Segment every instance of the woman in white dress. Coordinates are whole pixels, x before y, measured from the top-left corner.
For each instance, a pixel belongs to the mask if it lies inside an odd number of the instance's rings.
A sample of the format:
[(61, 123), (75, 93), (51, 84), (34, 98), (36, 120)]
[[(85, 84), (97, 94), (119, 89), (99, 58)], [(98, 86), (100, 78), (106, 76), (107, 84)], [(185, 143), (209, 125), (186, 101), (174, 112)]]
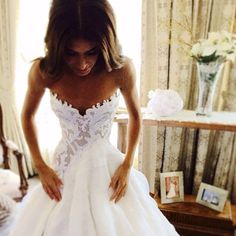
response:
[(170, 180), (170, 185), (169, 190), (166, 196), (168, 198), (173, 198), (178, 196), (176, 192), (176, 182), (174, 180)]
[[(149, 196), (149, 190), (147, 181), (143, 174), (132, 167), (134, 152), (139, 137), (141, 118), (135, 82), (134, 68), (131, 61), (122, 55), (116, 34), (115, 21), (112, 8), (106, 0), (54, 0), (51, 6), (47, 31), (45, 39), (46, 51), (45, 57), (35, 60), (29, 73), (29, 83), (22, 113), (22, 122), (25, 136), (31, 152), (34, 164), (38, 171), (41, 183), (31, 192), (25, 198), (11, 230), (10, 236), (131, 236), (178, 235), (173, 227), (163, 215), (158, 208), (155, 201)], [(34, 117), (46, 88), (50, 90), (51, 98), (51, 107), (59, 119), (62, 131), (62, 137), (55, 151), (51, 168), (45, 163), (40, 151), (37, 138)], [(125, 154), (116, 149), (109, 141), (110, 130), (119, 99), (120, 93), (124, 97), (129, 115), (127, 150)]]

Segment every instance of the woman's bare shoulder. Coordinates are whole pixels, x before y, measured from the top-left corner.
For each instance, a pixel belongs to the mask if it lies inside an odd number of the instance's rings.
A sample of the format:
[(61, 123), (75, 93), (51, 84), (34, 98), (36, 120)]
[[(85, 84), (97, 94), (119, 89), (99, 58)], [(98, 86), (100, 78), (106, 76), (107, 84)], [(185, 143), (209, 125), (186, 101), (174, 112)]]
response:
[(119, 84), (120, 89), (121, 88), (123, 87), (128, 83), (134, 83), (135, 81), (135, 69), (133, 63), (131, 59), (127, 57), (124, 57), (124, 62), (122, 67), (121, 68), (117, 70), (117, 79), (116, 79)]
[(131, 58), (125, 56), (123, 59), (123, 65), (119, 70), (118, 68), (119, 73), (126, 73), (130, 74), (131, 72), (131, 74), (135, 72), (133, 62)]

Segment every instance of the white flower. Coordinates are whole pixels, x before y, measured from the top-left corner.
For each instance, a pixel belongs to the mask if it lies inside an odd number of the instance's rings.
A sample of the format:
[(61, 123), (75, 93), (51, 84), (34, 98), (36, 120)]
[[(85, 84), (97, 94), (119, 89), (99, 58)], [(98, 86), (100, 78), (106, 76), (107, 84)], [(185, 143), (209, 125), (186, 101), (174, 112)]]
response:
[(226, 41), (226, 38), (229, 42), (232, 41), (233, 36), (234, 35), (226, 31), (222, 31), (222, 35)]
[(233, 47), (232, 46), (230, 43), (226, 42), (222, 42), (221, 44), (215, 45), (218, 47), (216, 47), (218, 52), (226, 52), (231, 51)]
[(202, 51), (201, 44), (199, 43), (195, 43), (197, 44), (194, 44), (191, 50), (191, 52), (194, 56), (198, 57), (197, 56), (202, 53)]
[(233, 62), (234, 62), (236, 53), (236, 36), (232, 34), (225, 31), (220, 31), (222, 32), (210, 32), (207, 39), (200, 39), (197, 43), (192, 46), (191, 53), (193, 57), (197, 60), (201, 62), (206, 63), (217, 60), (220, 56), (222, 60), (229, 60)]
[(216, 45), (211, 45), (207, 46), (207, 45), (203, 48), (202, 53), (201, 57), (202, 55), (203, 57), (212, 55), (213, 53), (217, 51), (217, 49)]

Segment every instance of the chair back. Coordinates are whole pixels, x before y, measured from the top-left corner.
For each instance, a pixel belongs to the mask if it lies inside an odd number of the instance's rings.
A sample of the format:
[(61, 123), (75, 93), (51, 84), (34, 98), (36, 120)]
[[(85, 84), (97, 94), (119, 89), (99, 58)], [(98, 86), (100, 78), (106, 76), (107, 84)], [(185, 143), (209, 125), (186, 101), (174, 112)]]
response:
[(1, 103), (0, 105), (0, 144), (2, 149), (3, 155), (2, 154), (3, 158), (3, 162), (1, 164), (0, 162), (0, 166), (3, 166), (4, 169), (10, 169), (9, 162), (8, 152), (9, 152), (8, 148), (6, 144), (6, 140), (4, 136), (3, 125), (3, 114), (1, 106)]
[(18, 149), (14, 148), (12, 148), (9, 144), (9, 140), (6, 139), (4, 135), (3, 126), (3, 114), (1, 106), (1, 103), (0, 106), (0, 147), (2, 151), (2, 163), (0, 163), (0, 169), (1, 167), (4, 169), (10, 169), (9, 159), (10, 155), (9, 155), (11, 150), (12, 152), (15, 157), (17, 161), (17, 165), (19, 173), (20, 180), (20, 184), (19, 189), (21, 191), (22, 195), (22, 197), (27, 193), (28, 185), (28, 183), (24, 173), (23, 164), (23, 155)]
[(0, 137), (4, 136), (3, 131), (3, 115), (1, 105), (0, 103)]

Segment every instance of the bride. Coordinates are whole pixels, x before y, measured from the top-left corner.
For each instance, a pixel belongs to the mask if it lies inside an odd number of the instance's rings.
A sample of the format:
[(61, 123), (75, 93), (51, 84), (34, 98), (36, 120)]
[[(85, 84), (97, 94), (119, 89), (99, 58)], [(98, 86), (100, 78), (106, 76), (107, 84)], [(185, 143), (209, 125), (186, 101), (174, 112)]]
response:
[[(121, 54), (121, 49), (116, 35), (115, 20), (112, 8), (106, 0), (54, 0), (51, 6), (47, 31), (45, 39), (46, 53), (45, 57), (36, 59), (29, 73), (28, 88), (22, 113), (22, 121), (24, 133), (31, 152), (34, 164), (38, 171), (41, 183), (31, 192), (27, 195), (13, 224), (9, 235), (13, 236), (131, 236), (178, 235), (173, 227), (159, 210), (155, 202), (149, 195), (149, 187), (146, 179), (143, 174), (132, 167), (135, 147), (137, 143), (140, 130), (141, 119), (135, 82), (135, 74), (131, 60)], [(54, 153), (52, 166), (48, 166), (44, 161), (39, 148), (34, 117), (46, 88), (50, 90), (51, 98), (51, 107), (59, 119), (62, 132), (62, 137)], [(124, 155), (109, 142), (111, 127), (120, 96), (124, 97), (129, 115), (127, 151)]]

